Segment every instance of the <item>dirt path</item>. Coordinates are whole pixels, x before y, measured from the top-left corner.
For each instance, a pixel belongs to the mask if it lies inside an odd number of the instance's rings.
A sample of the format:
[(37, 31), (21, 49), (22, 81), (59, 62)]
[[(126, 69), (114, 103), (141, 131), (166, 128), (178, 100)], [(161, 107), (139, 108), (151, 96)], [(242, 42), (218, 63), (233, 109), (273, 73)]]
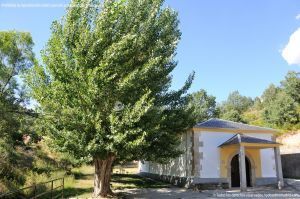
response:
[(157, 199), (172, 199), (176, 198), (177, 199), (181, 198), (179, 199), (187, 198), (185, 199), (194, 198), (207, 198), (211, 196), (211, 194), (198, 192), (190, 190), (184, 189), (186, 188), (180, 188), (173, 187), (169, 188), (156, 188), (136, 189), (125, 189), (122, 195), (126, 195), (125, 196), (126, 199), (138, 198)]
[[(116, 194), (122, 198), (132, 199), (133, 198), (171, 199), (208, 198), (283, 198), (300, 198), (300, 180), (292, 179), (285, 179), (286, 187), (282, 190), (278, 190), (274, 187), (268, 186), (263, 187), (249, 188), (247, 192), (240, 193), (239, 189), (217, 190), (203, 191), (201, 192), (183, 188), (174, 187), (174, 186), (162, 183), (130, 174), (114, 174), (112, 181), (112, 186)], [(65, 190), (67, 198), (85, 199), (92, 197), (93, 175), (93, 167), (89, 166), (78, 168), (74, 182), (68, 186)]]
[(240, 198), (244, 199), (259, 198), (300, 198), (300, 180), (296, 180), (290, 179), (289, 182), (283, 190), (279, 190), (272, 186), (263, 186), (252, 188), (248, 188), (247, 192), (241, 192), (238, 188), (234, 189), (220, 190), (213, 190), (201, 191), (203, 192), (189, 190), (189, 189), (173, 187), (169, 188), (162, 188), (152, 189), (154, 188), (146, 189), (126, 189), (122, 192), (126, 199), (130, 199), (134, 198), (135, 199), (139, 198), (141, 199), (145, 198), (162, 199), (175, 199), (206, 198)]

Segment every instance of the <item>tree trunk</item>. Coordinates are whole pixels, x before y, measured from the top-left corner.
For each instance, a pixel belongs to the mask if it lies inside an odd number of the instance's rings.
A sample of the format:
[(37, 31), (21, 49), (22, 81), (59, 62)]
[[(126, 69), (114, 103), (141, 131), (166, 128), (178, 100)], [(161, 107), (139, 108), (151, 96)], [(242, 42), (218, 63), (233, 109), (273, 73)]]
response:
[(105, 159), (95, 158), (94, 161), (95, 166), (94, 185), (94, 197), (98, 197), (98, 196), (102, 197), (106, 197), (107, 195), (111, 195), (112, 193), (110, 186), (110, 184), (112, 168), (113, 161), (115, 160), (115, 156), (113, 154), (109, 154), (107, 158)]

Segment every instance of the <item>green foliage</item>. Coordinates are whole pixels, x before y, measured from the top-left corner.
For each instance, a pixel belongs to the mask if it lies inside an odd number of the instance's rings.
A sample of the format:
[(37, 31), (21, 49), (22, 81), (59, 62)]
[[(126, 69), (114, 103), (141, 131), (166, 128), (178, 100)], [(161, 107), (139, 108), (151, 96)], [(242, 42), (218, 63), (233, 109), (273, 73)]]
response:
[(226, 111), (226, 108), (222, 114), (222, 119), (223, 119), (236, 122), (244, 122), (242, 118), (241, 113), (234, 109), (227, 109)]
[[(20, 85), (21, 79), (32, 67), (35, 63), (34, 55), (32, 51), (33, 43), (30, 33), (11, 31), (0, 31), (0, 136), (0, 192), (12, 190), (31, 184), (33, 182), (47, 181), (51, 177), (53, 172), (59, 170), (61, 166), (59, 163), (53, 160), (39, 148), (34, 147), (36, 142), (40, 139), (34, 130), (34, 115), (33, 111), (26, 108), (29, 99), (25, 87)], [(30, 135), (32, 142), (25, 146), (23, 142), (23, 135)]]
[(264, 119), (270, 124), (272, 124), (276, 126), (282, 126), (284, 127), (299, 122), (299, 115), (296, 110), (297, 105), (293, 98), (283, 91), (281, 91), (275, 96), (273, 101), (265, 106), (263, 114)]
[(254, 100), (254, 103), (252, 109), (261, 110), (263, 107), (262, 101), (260, 97), (256, 97)]
[(12, 142), (21, 137), (19, 133), (21, 129), (25, 129), (29, 126), (25, 125), (31, 120), (26, 118), (24, 113), (28, 111), (24, 106), (27, 100), (26, 92), (24, 87), (18, 85), (16, 78), (18, 75), (19, 77), (28, 71), (32, 66), (34, 62), (34, 55), (32, 51), (33, 43), (31, 37), (29, 33), (10, 31), (0, 31), (0, 127), (1, 139), (4, 139), (9, 142)]
[[(186, 108), (188, 97), (184, 95), (190, 86), (194, 75), (190, 76), (183, 88), (177, 91), (169, 91), (171, 83), (171, 73), (177, 64), (174, 58), (176, 47), (181, 35), (178, 25), (177, 13), (169, 8), (162, 8), (163, 0), (123, 1), (117, 1), (105, 0), (98, 10), (98, 1), (88, 0), (82, 1), (74, 0), (62, 21), (55, 21), (52, 26), (52, 34), (42, 54), (44, 66), (37, 65), (28, 77), (28, 83), (33, 91), (32, 95), (40, 105), (40, 113), (45, 116), (41, 118), (40, 123), (45, 133), (51, 137), (59, 150), (69, 152), (79, 159), (86, 160), (97, 157), (104, 158), (109, 154), (114, 154), (119, 161), (136, 159), (153, 160), (163, 162), (180, 154), (177, 148), (179, 141), (177, 135), (192, 124), (190, 110)], [(75, 5), (81, 3), (89, 5), (85, 7)]]
[(241, 115), (241, 117), (243, 122), (246, 123), (258, 126), (266, 127), (267, 126), (271, 126), (263, 119), (262, 114), (263, 110), (262, 112), (260, 105), (259, 107), (260, 107), (259, 109), (256, 103), (258, 102), (256, 102), (253, 107), (252, 107)]
[(279, 87), (272, 84), (264, 91), (261, 97), (256, 97), (253, 101), (250, 97), (241, 96), (237, 90), (229, 95), (227, 100), (220, 105), (221, 114), (221, 118), (228, 120), (239, 122), (249, 123), (254, 125), (263, 126), (269, 126), (274, 128), (285, 129), (295, 129), (299, 128), (300, 108), (299, 94), (300, 92), (300, 80), (299, 73), (293, 71), (289, 71)]
[(276, 128), (280, 128), (289, 129), (296, 125), (299, 121), (300, 116), (299, 107), (300, 103), (299, 99), (300, 83), (299, 73), (294, 72), (290, 70), (283, 81), (282, 81), (280, 86), (278, 87), (272, 84), (265, 90), (262, 96), (262, 108), (261, 106), (263, 120), (269, 125)]
[(220, 108), (221, 110), (221, 118), (228, 120), (239, 122), (243, 121), (242, 117), (242, 113), (249, 109), (254, 104), (253, 100), (249, 97), (243, 96), (237, 91), (233, 91), (235, 92), (230, 93), (226, 101), (222, 103)]
[(0, 193), (9, 189), (13, 189), (17, 187), (17, 186), (21, 184), (22, 186), (25, 182), (25, 177), (21, 170), (14, 166), (12, 165), (16, 165), (20, 156), (19, 155), (13, 147), (8, 143), (1, 139), (0, 142)]
[(262, 97), (262, 107), (267, 106), (267, 105), (272, 103), (272, 102), (280, 91), (280, 88), (275, 86), (276, 85), (272, 84), (263, 92), (261, 99)]
[(0, 191), (7, 189), (12, 189), (25, 182), (25, 178), (22, 171), (14, 166), (18, 164), (18, 159), (20, 158), (20, 154), (16, 152), (15, 144), (19, 143), (22, 139), (21, 131), (28, 128), (27, 127), (26, 123), (30, 120), (26, 118), (26, 114), (24, 114), (27, 110), (24, 106), (26, 102), (26, 96), (24, 88), (19, 86), (17, 82), (16, 77), (25, 73), (33, 65), (34, 57), (32, 50), (33, 43), (29, 33), (10, 31), (0, 31), (0, 136), (1, 134), (0, 143)]
[[(19, 146), (14, 147), (10, 144), (5, 143), (4, 141), (0, 141), (0, 193), (6, 192), (25, 187), (34, 185), (34, 184), (48, 181), (51, 179), (61, 178), (67, 174), (71, 174), (71, 170), (73, 166), (77, 166), (72, 159), (68, 158), (66, 155), (55, 152), (50, 151), (46, 144), (42, 141), (37, 144), (34, 143), (27, 147)], [(68, 178), (72, 178), (72, 174), (65, 177)]]
[(299, 104), (300, 104), (300, 73), (298, 72), (293, 71), (289, 71), (286, 76), (285, 79), (281, 83), (283, 89), (293, 100)]
[(189, 108), (190, 106), (193, 110), (193, 114), (196, 122), (201, 122), (207, 120), (211, 118), (214, 118), (219, 116), (219, 110), (216, 105), (216, 99), (214, 96), (210, 95), (208, 95), (206, 91), (203, 89), (201, 89), (201, 90), (192, 94), (189, 100)]
[(286, 76), (284, 81), (283, 79), (280, 86), (276, 86), (272, 84), (265, 90), (260, 98), (256, 98), (253, 106), (248, 111), (244, 112), (242, 117), (244, 121), (256, 125), (265, 126), (269, 126), (274, 128), (285, 129), (299, 129), (299, 120), (300, 116), (299, 105), (300, 105), (299, 96), (300, 80), (299, 73), (293, 71), (289, 71)]
[(5, 95), (7, 97), (13, 97), (9, 95), (12, 95), (17, 87), (17, 84), (15, 78), (16, 75), (20, 75), (30, 69), (34, 61), (34, 55), (32, 51), (33, 43), (30, 33), (10, 31), (1, 31), (0, 34), (0, 91), (1, 95)]

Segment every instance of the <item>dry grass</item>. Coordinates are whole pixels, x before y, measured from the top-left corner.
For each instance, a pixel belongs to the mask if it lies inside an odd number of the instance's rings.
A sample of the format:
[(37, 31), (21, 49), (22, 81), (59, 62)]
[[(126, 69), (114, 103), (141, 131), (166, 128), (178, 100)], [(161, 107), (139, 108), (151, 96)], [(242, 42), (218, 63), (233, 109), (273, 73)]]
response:
[[(138, 168), (136, 167), (130, 166), (127, 168), (122, 166), (122, 168), (118, 166), (113, 169), (113, 173), (111, 183), (113, 190), (121, 190), (129, 188), (153, 188), (168, 187), (168, 185), (163, 183), (158, 182), (148, 179), (136, 175)], [(75, 179), (72, 181), (66, 183), (65, 194), (65, 198), (88, 198), (92, 197), (93, 188), (93, 184), (94, 166), (87, 165), (79, 168), (73, 169)]]
[(120, 166), (116, 166), (115, 168), (114, 166), (113, 173), (118, 174), (136, 174), (138, 173), (138, 169), (137, 167), (133, 167), (125, 168)]
[[(75, 180), (74, 181), (67, 184), (66, 183), (65, 192), (65, 197), (86, 198), (92, 197), (93, 189), (93, 187), (94, 167), (90, 165), (85, 165), (81, 167), (73, 169), (71, 173), (74, 173)], [(136, 169), (138, 168), (125, 168), (124, 172), (122, 168), (121, 170), (125, 173), (132, 173), (138, 170)], [(120, 167), (117, 167), (113, 169), (114, 174), (115, 173), (120, 172)], [(114, 183), (112, 183), (112, 187), (114, 187)]]

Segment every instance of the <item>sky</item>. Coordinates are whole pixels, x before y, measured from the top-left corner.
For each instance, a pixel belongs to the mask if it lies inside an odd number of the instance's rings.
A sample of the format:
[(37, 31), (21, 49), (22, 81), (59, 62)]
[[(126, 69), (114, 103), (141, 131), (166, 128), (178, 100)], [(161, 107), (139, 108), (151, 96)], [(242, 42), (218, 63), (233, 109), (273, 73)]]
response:
[[(173, 80), (172, 89), (178, 89), (183, 85), (188, 76), (193, 71), (197, 72), (190, 93), (204, 88), (210, 94), (216, 96), (218, 102), (225, 100), (230, 92), (237, 90), (243, 95), (253, 97), (260, 96), (271, 83), (278, 85), (289, 70), (300, 71), (300, 0), (195, 0), (166, 0), (165, 5), (173, 8), (178, 11), (182, 36), (178, 46), (176, 58), (178, 65), (173, 72)], [(65, 14), (65, 8), (59, 5), (67, 4), (70, 0), (0, 0), (0, 30), (14, 30), (31, 32), (35, 44), (34, 51), (37, 57), (40, 58), (40, 51), (45, 45), (51, 33), (50, 28), (52, 21), (60, 19)]]

